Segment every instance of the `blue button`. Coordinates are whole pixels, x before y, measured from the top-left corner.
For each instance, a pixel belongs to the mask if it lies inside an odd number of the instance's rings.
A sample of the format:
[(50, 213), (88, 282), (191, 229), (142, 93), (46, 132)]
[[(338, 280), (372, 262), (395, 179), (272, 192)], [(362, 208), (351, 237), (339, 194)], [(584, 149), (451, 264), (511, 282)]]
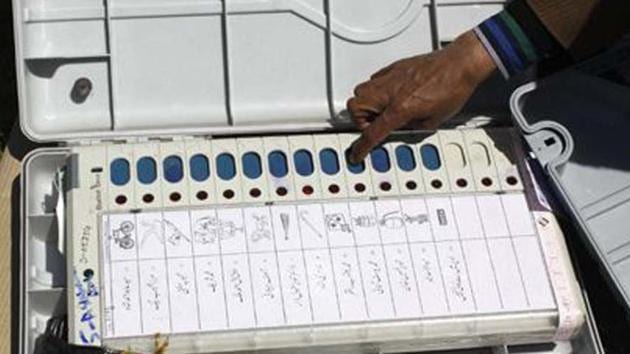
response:
[(320, 151), (319, 155), (321, 168), (322, 168), (323, 172), (329, 175), (336, 175), (339, 171), (339, 161), (337, 153), (333, 149), (327, 148)]
[(430, 144), (426, 144), (421, 147), (420, 152), (422, 160), (424, 167), (431, 171), (435, 171), (441, 167), (441, 163), (439, 154), (438, 150), (435, 145)]
[(205, 155), (201, 154), (195, 154), (190, 159), (190, 174), (192, 179), (198, 182), (202, 182), (207, 180), (209, 178), (210, 174), (209, 160)]
[(130, 179), (130, 164), (125, 158), (119, 158), (112, 161), (110, 165), (110, 178), (112, 183), (117, 186), (122, 186), (128, 183)]
[(183, 167), (183, 162), (181, 158), (174, 155), (172, 155), (164, 159), (163, 164), (163, 169), (164, 177), (167, 181), (172, 183), (176, 183), (182, 180), (184, 174)]
[(294, 163), (296, 171), (300, 176), (308, 176), (312, 175), (314, 171), (314, 167), (312, 155), (308, 150), (302, 149), (294, 152)]
[(272, 152), (268, 155), (268, 159), (269, 167), (271, 175), (277, 178), (285, 177), (288, 173), (288, 169), (287, 158), (285, 154), (281, 151), (277, 150)]
[(216, 160), (217, 170), (217, 175), (223, 180), (231, 180), (236, 174), (236, 170), (234, 157), (227, 153), (222, 153), (217, 156)]
[(256, 179), (261, 176), (262, 172), (262, 168), (260, 156), (254, 152), (247, 152), (242, 157), (242, 164), (243, 172), (248, 178), (252, 179)]
[(388, 153), (386, 149), (382, 147), (377, 147), (370, 152), (370, 155), (372, 166), (376, 171), (383, 173), (389, 171), (391, 167), (390, 159)]
[(139, 181), (144, 184), (150, 184), (154, 182), (157, 178), (157, 163), (153, 158), (149, 157), (143, 157), (138, 160), (136, 165), (137, 171), (137, 176)]
[(355, 174), (359, 174), (365, 171), (365, 162), (361, 161), (357, 163), (351, 163), (349, 158), (351, 153), (352, 148), (350, 148), (346, 150), (345, 156), (346, 160), (347, 168), (351, 173)]
[(396, 148), (395, 152), (397, 163), (399, 168), (404, 171), (409, 172), (416, 168), (416, 163), (413, 151), (409, 146), (401, 145)]

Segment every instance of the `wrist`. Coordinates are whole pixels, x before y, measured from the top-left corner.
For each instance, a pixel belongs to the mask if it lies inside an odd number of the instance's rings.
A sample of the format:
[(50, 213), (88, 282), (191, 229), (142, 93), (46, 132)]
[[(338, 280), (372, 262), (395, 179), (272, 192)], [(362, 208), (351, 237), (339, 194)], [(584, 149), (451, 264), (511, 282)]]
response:
[(452, 45), (458, 51), (455, 53), (460, 59), (464, 73), (469, 82), (475, 85), (479, 84), (489, 77), (496, 69), (496, 65), (491, 56), (487, 51), (479, 39), (473, 31), (468, 31), (456, 38)]

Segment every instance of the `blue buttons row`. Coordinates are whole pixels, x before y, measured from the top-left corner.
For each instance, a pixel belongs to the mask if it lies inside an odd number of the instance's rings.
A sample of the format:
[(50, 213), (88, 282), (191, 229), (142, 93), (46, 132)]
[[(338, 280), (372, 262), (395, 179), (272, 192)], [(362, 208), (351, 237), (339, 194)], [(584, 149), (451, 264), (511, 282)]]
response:
[[(184, 162), (180, 156), (172, 155), (165, 158), (162, 162), (163, 178), (170, 183), (180, 182), (184, 177)], [(194, 181), (201, 182), (206, 181), (210, 176), (210, 161), (204, 154), (196, 154), (190, 158), (189, 163), (190, 176)], [(113, 184), (119, 186), (127, 184), (131, 178), (131, 167), (129, 161), (123, 158), (117, 158), (110, 163), (110, 177)], [(267, 159), (270, 174), (277, 178), (283, 178), (289, 174), (289, 164), (287, 155), (283, 151), (277, 150), (268, 154)], [(149, 185), (157, 180), (157, 162), (151, 157), (141, 157), (136, 164), (138, 182)], [(243, 155), (241, 161), (243, 173), (247, 178), (256, 179), (262, 175), (263, 169), (262, 162), (259, 154), (255, 152), (248, 152)], [(328, 175), (334, 175), (340, 172), (340, 160), (337, 152), (329, 147), (319, 151), (319, 160), (322, 171)], [(297, 150), (293, 155), (293, 160), (297, 175), (310, 177), (314, 172), (314, 166), (313, 155), (307, 150)], [(232, 180), (236, 174), (236, 160), (230, 153), (221, 153), (216, 158), (217, 176), (223, 180)], [(417, 167), (416, 157), (412, 148), (406, 145), (400, 145), (395, 150), (395, 161), (400, 169), (407, 172), (412, 171)], [(392, 167), (391, 157), (385, 147), (376, 147), (370, 154), (371, 164), (375, 171), (382, 173), (388, 172)], [(441, 166), (440, 156), (437, 148), (433, 144), (422, 145), (419, 152), (423, 166), (429, 170), (438, 170)], [(355, 175), (365, 172), (365, 162), (351, 164), (348, 158), (349, 150), (347, 150), (345, 158), (347, 170)]]

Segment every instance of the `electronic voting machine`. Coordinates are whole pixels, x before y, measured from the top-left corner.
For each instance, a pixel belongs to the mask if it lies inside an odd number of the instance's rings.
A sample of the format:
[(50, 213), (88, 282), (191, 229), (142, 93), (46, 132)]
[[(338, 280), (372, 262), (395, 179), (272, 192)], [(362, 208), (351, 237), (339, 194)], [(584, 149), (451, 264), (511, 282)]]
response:
[(314, 348), (388, 352), (568, 341), (584, 323), (583, 303), (557, 223), (538, 193), (516, 130), (506, 127), (396, 133), (360, 164), (348, 164), (347, 150), (358, 135), (350, 130), (344, 106), (354, 87), (372, 72), (396, 59), (432, 50), (434, 16), (425, 2), (412, 0), (362, 1), (289, 0), (241, 1), (14, 0), (22, 129), (35, 140), (64, 143), (32, 153), (23, 167), (23, 248), (21, 352), (30, 352), (50, 317), (67, 314), (69, 343), (140, 352), (152, 352), (156, 335), (168, 339), (168, 351), (192, 353)]

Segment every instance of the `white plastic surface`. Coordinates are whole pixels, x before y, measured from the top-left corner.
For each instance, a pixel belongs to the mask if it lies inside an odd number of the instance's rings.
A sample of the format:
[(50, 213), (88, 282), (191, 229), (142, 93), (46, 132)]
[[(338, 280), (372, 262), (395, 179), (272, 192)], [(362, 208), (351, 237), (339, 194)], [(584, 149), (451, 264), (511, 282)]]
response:
[[(289, 0), (241, 1), (194, 0), (184, 3), (172, 0), (148, 1), (111, 0), (99, 1), (55, 0), (14, 0), (18, 75), (22, 127), (29, 136), (37, 140), (69, 140), (126, 135), (167, 135), (189, 131), (206, 134), (227, 130), (271, 131), (279, 129), (290, 130), (307, 126), (330, 127), (331, 119), (338, 120), (355, 85), (367, 79), (372, 72), (397, 59), (432, 50), (429, 12), (423, 0), (357, 1)], [(91, 81), (91, 90), (79, 101), (72, 99), (73, 87), (80, 77)]]
[(21, 195), (22, 215), (21, 233), (29, 237), (21, 237), (20, 249), (22, 254), (20, 266), (21, 271), (19, 279), (20, 289), (19, 317), (21, 325), (18, 332), (19, 338), (20, 353), (32, 353), (34, 340), (44, 332), (47, 322), (50, 317), (67, 313), (66, 273), (65, 268), (65, 255), (58, 251), (58, 233), (54, 210), (57, 193), (53, 186), (54, 175), (58, 168), (64, 165), (67, 152), (54, 149), (49, 149), (40, 153), (25, 165), (26, 170), (33, 171), (23, 176), (24, 193)]
[[(630, 212), (630, 179), (628, 159), (613, 152), (627, 150), (628, 142), (626, 134), (630, 107), (627, 99), (629, 92), (628, 88), (602, 78), (576, 71), (568, 71), (537, 83), (532, 83), (519, 88), (512, 96), (512, 111), (531, 148), (545, 169), (554, 188), (571, 213), (576, 224), (607, 272), (626, 304), (630, 305), (630, 239), (628, 235), (628, 216)], [(590, 118), (595, 116), (600, 117), (591, 123)]]

